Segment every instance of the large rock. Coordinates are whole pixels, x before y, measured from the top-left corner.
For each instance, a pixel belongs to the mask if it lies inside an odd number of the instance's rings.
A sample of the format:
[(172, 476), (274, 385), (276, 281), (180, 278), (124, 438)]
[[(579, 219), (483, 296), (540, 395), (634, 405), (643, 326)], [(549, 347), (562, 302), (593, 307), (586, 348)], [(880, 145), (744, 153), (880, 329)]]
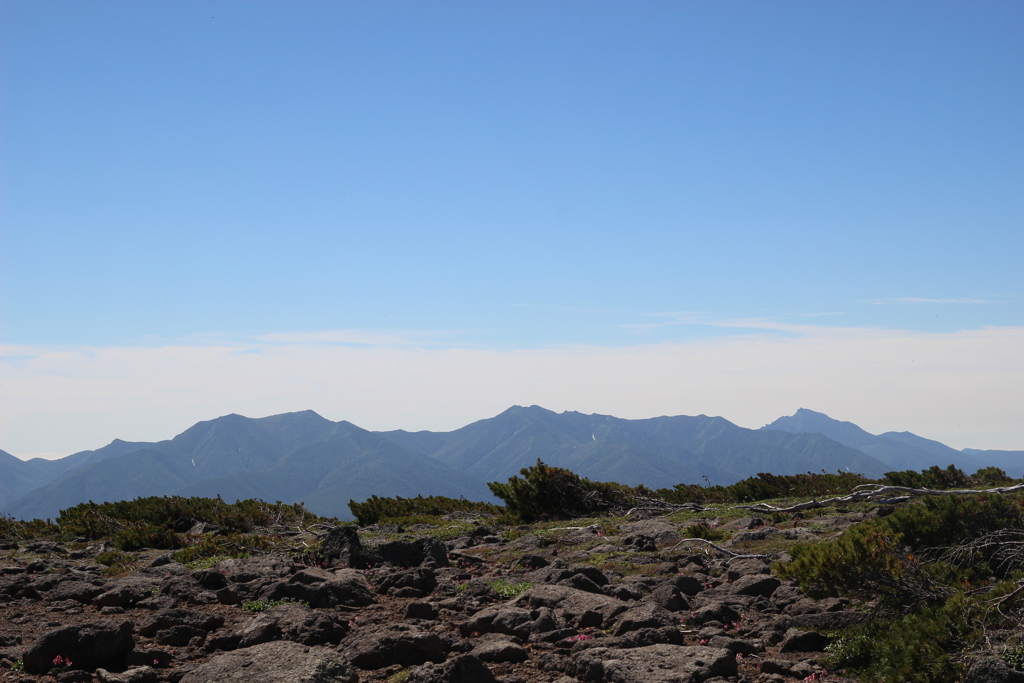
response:
[(787, 631), (783, 640), (780, 645), (780, 652), (818, 652), (822, 651), (830, 644), (831, 640), (828, 636), (814, 631), (803, 631), (793, 628)]
[(560, 585), (540, 585), (529, 589), (512, 602), (510, 606), (531, 610), (546, 607), (556, 611), (570, 624), (578, 628), (594, 627), (607, 628), (613, 624), (616, 617), (627, 610), (629, 606), (621, 600)]
[(63, 581), (48, 592), (46, 596), (48, 600), (55, 602), (67, 600), (73, 600), (82, 603), (88, 603), (97, 596), (105, 592), (105, 588), (83, 580), (74, 580), (70, 581)]
[(1018, 672), (1014, 671), (1002, 661), (994, 657), (983, 657), (974, 661), (969, 668), (962, 683), (1024, 683), (1024, 672)]
[(426, 536), (422, 537), (413, 537), (387, 541), (377, 541), (362, 547), (362, 553), (367, 563), (375, 565), (385, 564), (406, 568), (424, 566), (436, 568), (449, 566), (446, 549), (442, 541), (434, 537)]
[(165, 609), (157, 612), (141, 621), (137, 630), (140, 635), (146, 637), (152, 637), (158, 632), (178, 626), (187, 626), (206, 631), (211, 631), (221, 627), (225, 623), (222, 615), (179, 609)]
[(401, 597), (423, 597), (430, 594), (437, 586), (435, 572), (426, 566), (417, 568), (397, 570), (383, 574), (377, 580), (377, 593)]
[(227, 683), (358, 683), (358, 674), (339, 654), (329, 648), (304, 646), (290, 641), (279, 641), (259, 645), (215, 656), (205, 663), (191, 670), (181, 678), (180, 683), (208, 683), (213, 681)]
[(245, 558), (233, 558), (222, 560), (213, 568), (222, 573), (229, 581), (237, 583), (246, 583), (263, 578), (278, 579), (287, 577), (294, 571), (295, 565), (286, 559), (272, 555), (260, 555), (255, 557)]
[(612, 632), (612, 636), (619, 636), (629, 632), (644, 629), (655, 629), (679, 625), (679, 618), (656, 604), (648, 602), (640, 604), (629, 609), (618, 617), (618, 620)]
[(25, 671), (34, 674), (46, 674), (53, 666), (53, 661), (58, 655), (71, 660), (76, 669), (94, 669), (98, 667), (117, 667), (121, 665), (125, 657), (134, 648), (133, 625), (129, 620), (118, 624), (97, 622), (59, 628), (48, 632), (38, 639), (23, 656)]
[(780, 587), (782, 581), (769, 575), (757, 574), (749, 574), (742, 576), (733, 582), (720, 586), (719, 591), (737, 595), (754, 596), (754, 597), (761, 596), (768, 598)]
[(365, 568), (367, 563), (356, 528), (352, 526), (339, 526), (331, 528), (323, 538), (321, 552), (325, 560), (332, 566), (361, 569)]
[(573, 656), (569, 672), (585, 683), (699, 683), (713, 677), (724, 677), (736, 674), (737, 670), (735, 654), (725, 649), (699, 646), (658, 645), (623, 650), (599, 647), (584, 650)]
[(496, 683), (496, 679), (487, 667), (475, 656), (468, 653), (453, 657), (442, 664), (428, 664), (412, 669), (406, 683)]
[(510, 635), (525, 639), (533, 634), (546, 633), (558, 629), (559, 625), (550, 608), (540, 608), (532, 610), (508, 606), (501, 604), (483, 610), (457, 625), (463, 636), (468, 636), (490, 633)]
[(433, 662), (438, 663), (444, 661), (443, 643), (437, 634), (420, 630), (414, 626), (402, 622), (373, 627), (361, 627), (344, 639), (339, 650), (353, 665), (361, 669), (378, 669), (395, 664), (409, 666)]
[(91, 602), (98, 607), (111, 606), (128, 608), (152, 596), (159, 591), (159, 582), (154, 579), (133, 576), (129, 576), (106, 587), (106, 591), (96, 596)]
[(285, 581), (275, 582), (263, 587), (259, 594), (260, 599), (275, 601), (288, 599), (305, 602), (315, 608), (326, 608), (340, 605), (349, 606), (366, 606), (376, 601), (372, 591), (361, 572), (351, 569), (341, 569), (333, 572), (315, 568), (308, 568), (294, 574)]
[(529, 658), (527, 650), (519, 644), (507, 637), (495, 635), (474, 639), (472, 654), (483, 662), (510, 662), (514, 663), (524, 661)]
[(337, 644), (346, 633), (346, 629), (328, 615), (295, 603), (287, 603), (269, 609), (237, 624), (227, 633), (210, 640), (209, 649), (219, 649), (226, 650), (251, 647), (258, 644), (280, 640), (292, 641), (307, 645)]

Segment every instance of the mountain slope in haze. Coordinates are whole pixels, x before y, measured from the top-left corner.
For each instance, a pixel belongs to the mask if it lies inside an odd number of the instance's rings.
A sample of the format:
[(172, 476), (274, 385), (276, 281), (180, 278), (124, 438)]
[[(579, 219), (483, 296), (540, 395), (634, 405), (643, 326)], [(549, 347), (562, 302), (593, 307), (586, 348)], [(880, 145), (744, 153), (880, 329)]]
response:
[(347, 422), (332, 422), (309, 410), (255, 419), (233, 414), (198, 423), (171, 439), (153, 443), (116, 440), (102, 448), (51, 461), (38, 459), (22, 462), (0, 450), (0, 511), (19, 517), (55, 518), (60, 510), (88, 500), (111, 501), (151, 495), (220, 496), (226, 500), (246, 498), (306, 503), (314, 513), (349, 518), (348, 501), (375, 496), (441, 495), (493, 501), (485, 482), (505, 480), (540, 459), (594, 480), (660, 488), (682, 483), (730, 484), (762, 472), (781, 474), (844, 470), (879, 478), (887, 471), (953, 464), (972, 471), (993, 463), (1014, 476), (1024, 475), (1021, 452), (958, 451), (906, 432), (873, 435), (855, 425), (802, 409), (759, 430), (744, 429), (721, 417), (679, 416), (632, 420), (573, 412), (556, 413), (537, 406), (514, 406), (500, 414), (449, 432), (370, 432)]
[(226, 500), (254, 497), (291, 503), (304, 501), (315, 514), (350, 517), (347, 505), (350, 498), (363, 499), (373, 494), (414, 496), (419, 493), (492, 500), (485, 483), (421, 454), (410, 452), (394, 443), (345, 422), (334, 423), (310, 411), (253, 419), (234, 414), (199, 423), (168, 441), (140, 444), (116, 441), (102, 449), (75, 454), (50, 481), (4, 505), (5, 512), (24, 518), (55, 518), (60, 510), (88, 500), (111, 501), (154, 495), (220, 495)]
[(97, 502), (126, 500), (144, 496), (165, 495), (188, 482), (194, 481), (197, 477), (187, 458), (153, 448), (147, 448), (120, 457), (104, 459), (93, 464), (76, 469), (74, 476), (59, 479), (22, 497), (11, 506), (10, 513), (17, 517), (27, 519), (37, 518), (41, 519), (56, 518), (60, 510), (91, 500)]
[(0, 511), (4, 509), (15, 500), (46, 483), (47, 478), (31, 465), (0, 449)]
[(767, 432), (744, 429), (720, 417), (684, 416), (632, 420), (573, 412), (556, 413), (537, 406), (525, 407), (515, 406), (493, 418), (481, 420), (449, 433), (384, 432), (380, 434), (430, 455), (459, 470), (488, 481), (504, 480), (541, 458), (545, 463), (570, 469), (590, 479), (631, 484), (642, 483), (655, 488), (669, 487), (681, 482), (697, 483), (705, 477), (712, 483), (728, 484), (760, 472), (787, 474), (823, 470), (848, 469), (879, 477), (885, 465), (862, 453), (820, 436)]
[(428, 456), (412, 452), (389, 440), (346, 422), (339, 422), (330, 434), (313, 443), (297, 448), (272, 467), (264, 471), (242, 473), (234, 476), (200, 481), (175, 491), (176, 495), (220, 495), (229, 502), (246, 497), (304, 503), (316, 514), (349, 518), (348, 500), (364, 500), (372, 495), (413, 497), (417, 495), (442, 495), (457, 498), (461, 496), (475, 500), (495, 500), (483, 481), (447, 466)]
[(870, 455), (886, 464), (888, 471), (901, 470), (923, 470), (935, 465), (942, 467), (953, 464), (969, 473), (990, 465), (1001, 467), (1012, 476), (1021, 476), (1024, 472), (1024, 459), (1009, 457), (998, 457), (992, 458), (978, 457), (981, 452), (968, 449), (959, 451), (939, 442), (921, 437), (909, 432), (887, 432), (880, 435), (873, 435), (852, 423), (836, 420), (824, 414), (801, 408), (794, 415), (780, 418), (761, 429), (784, 431), (795, 433), (817, 433)]
[(985, 466), (993, 466), (1002, 468), (1009, 475), (1016, 478), (1020, 478), (1024, 477), (1024, 451), (993, 450), (963, 449), (963, 452), (975, 458), (979, 461), (985, 463)]

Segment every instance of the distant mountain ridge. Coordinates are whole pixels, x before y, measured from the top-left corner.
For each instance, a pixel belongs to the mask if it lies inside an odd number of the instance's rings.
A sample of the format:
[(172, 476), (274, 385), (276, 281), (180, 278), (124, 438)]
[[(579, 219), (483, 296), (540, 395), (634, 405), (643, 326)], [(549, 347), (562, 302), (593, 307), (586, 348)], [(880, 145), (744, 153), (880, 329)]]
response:
[(761, 429), (784, 431), (794, 433), (817, 433), (869, 455), (885, 463), (889, 470), (922, 470), (934, 465), (944, 466), (954, 464), (970, 474), (982, 467), (998, 466), (1014, 477), (1024, 476), (1024, 451), (981, 451), (974, 449), (956, 450), (939, 442), (921, 437), (909, 432), (887, 432), (880, 435), (873, 435), (853, 423), (836, 420), (822, 413), (801, 408), (792, 416), (779, 418)]
[(551, 465), (565, 467), (591, 479), (662, 488), (682, 482), (728, 484), (764, 471), (779, 474), (847, 470), (878, 478), (892, 469), (918, 469), (953, 462), (966, 469), (995, 464), (1015, 476), (1024, 476), (1024, 452), (962, 452), (906, 432), (872, 435), (856, 426), (804, 408), (759, 430), (744, 429), (721, 417), (679, 416), (633, 420), (574, 412), (555, 413), (538, 406), (514, 406), (500, 414), (449, 432), (370, 432), (348, 422), (328, 420), (310, 410), (255, 419), (233, 414), (198, 423), (171, 439), (158, 442), (114, 441), (100, 449), (79, 452), (58, 460), (20, 460), (0, 450), (0, 511), (19, 518), (53, 518), (63, 509), (88, 500), (111, 501), (152, 495), (219, 496), (228, 501), (244, 498), (304, 502), (316, 514), (349, 518), (348, 501), (377, 496), (443, 495), (493, 501), (487, 481), (503, 481), (540, 458)]

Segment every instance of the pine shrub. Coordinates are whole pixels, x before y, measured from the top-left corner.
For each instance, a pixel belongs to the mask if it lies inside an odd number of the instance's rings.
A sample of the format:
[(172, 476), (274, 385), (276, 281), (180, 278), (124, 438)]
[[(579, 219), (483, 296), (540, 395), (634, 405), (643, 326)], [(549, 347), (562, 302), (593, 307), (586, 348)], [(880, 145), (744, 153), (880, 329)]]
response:
[(379, 523), (417, 523), (416, 517), (425, 518), (434, 518), (456, 512), (463, 512), (494, 516), (502, 514), (505, 510), (500, 506), (483, 502), (477, 502), (440, 496), (418, 496), (412, 498), (374, 496), (360, 503), (350, 499), (349, 506), (359, 525), (363, 526)]

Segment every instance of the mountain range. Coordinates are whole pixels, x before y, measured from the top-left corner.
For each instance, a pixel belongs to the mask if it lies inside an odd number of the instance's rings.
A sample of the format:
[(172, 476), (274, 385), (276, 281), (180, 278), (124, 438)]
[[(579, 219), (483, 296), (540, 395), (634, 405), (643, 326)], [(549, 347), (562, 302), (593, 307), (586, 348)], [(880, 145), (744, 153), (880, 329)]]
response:
[(246, 498), (305, 503), (314, 513), (349, 519), (348, 500), (380, 496), (440, 495), (494, 501), (485, 483), (504, 480), (540, 459), (593, 479), (662, 488), (682, 482), (728, 484), (764, 471), (777, 474), (845, 470), (879, 478), (887, 471), (954, 464), (969, 472), (992, 464), (1015, 476), (1024, 476), (1024, 451), (960, 451), (904, 431), (873, 435), (852, 424), (803, 408), (758, 430), (744, 429), (721, 417), (679, 416), (633, 420), (574, 412), (555, 413), (537, 406), (516, 407), (450, 432), (368, 431), (346, 421), (332, 422), (309, 410), (255, 419), (233, 414), (201, 422), (169, 440), (157, 442), (114, 441), (98, 450), (82, 451), (57, 460), (21, 460), (0, 450), (0, 511), (18, 518), (54, 518), (60, 510), (85, 501), (112, 501), (152, 495), (219, 496), (228, 501)]

